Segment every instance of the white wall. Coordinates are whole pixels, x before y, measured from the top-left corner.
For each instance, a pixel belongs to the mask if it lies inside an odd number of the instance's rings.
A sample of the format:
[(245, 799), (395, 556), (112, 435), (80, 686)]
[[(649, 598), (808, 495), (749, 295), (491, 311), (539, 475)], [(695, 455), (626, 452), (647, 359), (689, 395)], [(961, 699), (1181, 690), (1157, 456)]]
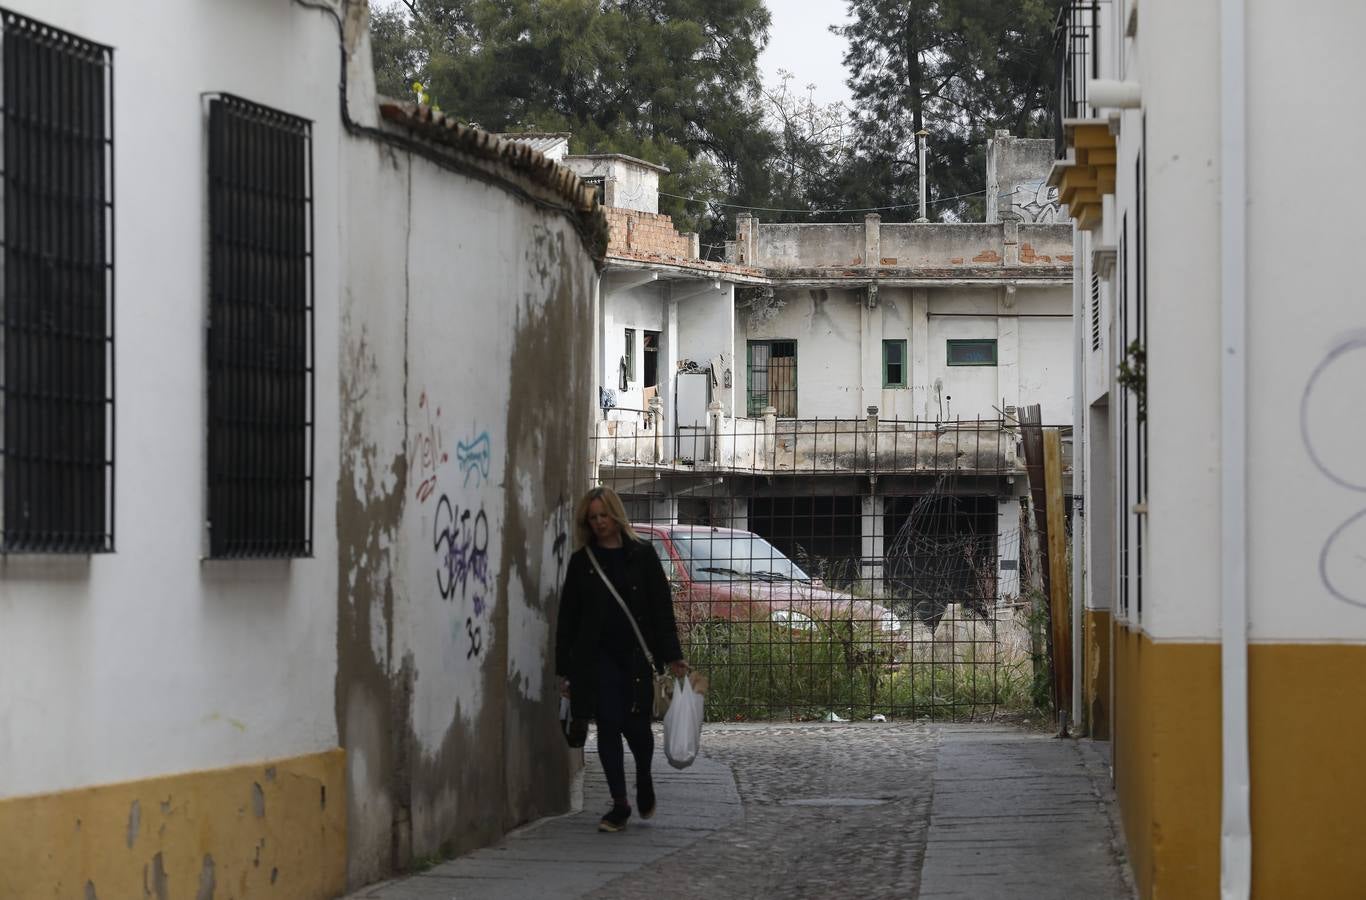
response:
[[(853, 292), (835, 289), (792, 290), (779, 288), (777, 292), (787, 303), (775, 318), (747, 329), (746, 340), (788, 339), (797, 340), (798, 418), (858, 416), (861, 396), (860, 305)], [(745, 365), (744, 346), (737, 340), (739, 365)]]
[[(712, 400), (721, 402), (724, 415), (733, 415), (732, 389), (726, 387), (726, 374), (730, 374), (733, 385), (735, 364), (734, 350), (734, 286), (726, 283), (687, 281), (673, 282), (671, 296), (677, 301), (679, 361), (691, 360), (706, 368), (717, 357), (721, 358), (721, 365), (714, 373)], [(673, 378), (672, 368), (667, 374)]]
[(654, 214), (658, 214), (659, 171), (617, 156), (566, 156), (561, 162), (582, 177), (598, 177), (614, 181), (605, 199), (610, 206)]
[(1366, 28), (1366, 6), (1337, 3), (1331, 15), (1304, 17), (1267, 0), (1248, 4), (1248, 133), (1272, 138), (1248, 142), (1248, 183), (1251, 187), (1248, 227), (1248, 388), (1250, 621), (1252, 640), (1363, 641), (1366, 637), (1366, 306), (1362, 299), (1357, 206), (1347, 194), (1306, 190), (1284, 176), (1324, 162), (1320, 150), (1308, 152), (1298, 136), (1322, 121), (1335, 121), (1333, 145), (1352, 149), (1366, 143), (1366, 122), (1358, 116), (1340, 117), (1340, 110), (1357, 97), (1364, 70), (1358, 37)]
[[(666, 329), (665, 302), (663, 298), (666, 282), (656, 281), (624, 289), (613, 289), (610, 275), (604, 281), (602, 306), (604, 329), (603, 356), (600, 384), (617, 392), (618, 407), (630, 409), (646, 409), (643, 394), (644, 349), (644, 330), (661, 332), (659, 375), (663, 385), (674, 367), (671, 361), (666, 367), (666, 356), (662, 334)], [(620, 363), (626, 351), (626, 329), (634, 331), (635, 357), (628, 390), (620, 391)], [(661, 386), (661, 397), (666, 390)]]
[[(20, 795), (326, 750), (338, 742), (332, 699), (336, 664), (335, 492), (337, 431), (338, 153), (336, 30), (320, 13), (284, 3), (225, 4), (201, 0), (172, 4), (143, 0), (108, 5), (69, 0), (12, 0), (6, 8), (115, 47), (116, 359), (116, 552), (84, 558), (0, 557), (0, 796)], [(316, 373), (313, 558), (288, 561), (202, 562), (205, 513), (205, 118), (204, 93), (228, 92), (313, 120)]]

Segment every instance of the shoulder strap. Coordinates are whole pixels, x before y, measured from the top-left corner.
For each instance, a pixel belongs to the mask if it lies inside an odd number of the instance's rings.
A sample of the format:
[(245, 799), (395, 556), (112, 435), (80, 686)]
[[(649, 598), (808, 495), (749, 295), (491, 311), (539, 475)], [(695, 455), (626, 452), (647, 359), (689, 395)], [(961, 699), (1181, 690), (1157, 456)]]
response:
[(594, 568), (622, 609), (631, 625), (652, 671), (656, 669), (654, 659), (634, 617), (623, 599), (610, 579), (604, 572), (590, 545), (585, 544), (584, 548)]

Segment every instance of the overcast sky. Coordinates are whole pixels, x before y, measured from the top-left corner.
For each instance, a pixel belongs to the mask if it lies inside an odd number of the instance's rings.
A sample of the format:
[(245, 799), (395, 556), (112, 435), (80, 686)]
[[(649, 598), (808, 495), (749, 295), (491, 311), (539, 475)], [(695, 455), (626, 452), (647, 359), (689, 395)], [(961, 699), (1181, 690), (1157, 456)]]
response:
[(793, 89), (805, 94), (805, 84), (816, 84), (814, 95), (817, 102), (824, 104), (842, 100), (848, 103), (849, 93), (844, 83), (847, 76), (842, 59), (847, 42), (841, 37), (828, 32), (831, 24), (843, 24), (848, 20), (846, 0), (766, 0), (772, 19), (769, 43), (760, 58), (760, 66), (766, 84), (776, 82), (778, 68), (786, 69), (794, 74)]

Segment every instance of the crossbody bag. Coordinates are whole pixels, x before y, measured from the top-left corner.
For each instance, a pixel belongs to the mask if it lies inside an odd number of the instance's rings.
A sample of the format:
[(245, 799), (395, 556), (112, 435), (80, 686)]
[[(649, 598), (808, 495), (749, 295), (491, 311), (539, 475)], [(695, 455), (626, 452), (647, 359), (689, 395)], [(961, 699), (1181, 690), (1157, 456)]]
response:
[(636, 636), (650, 668), (653, 681), (652, 688), (652, 714), (655, 719), (661, 718), (668, 709), (672, 697), (673, 679), (667, 674), (661, 674), (657, 670), (653, 656), (631, 611), (611, 580), (606, 574), (590, 546), (584, 547), (595, 570), (622, 609)]

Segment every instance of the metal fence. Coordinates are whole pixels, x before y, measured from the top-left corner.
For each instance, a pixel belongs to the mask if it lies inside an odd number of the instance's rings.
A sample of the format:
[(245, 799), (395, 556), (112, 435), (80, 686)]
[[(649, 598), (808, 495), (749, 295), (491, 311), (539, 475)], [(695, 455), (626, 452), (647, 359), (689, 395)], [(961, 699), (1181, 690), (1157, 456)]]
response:
[(640, 536), (653, 542), (669, 574), (681, 634), (690, 663), (709, 677), (708, 717), (720, 720), (919, 718), (972, 719), (1032, 706), (1049, 682), (1035, 673), (1044, 650), (1035, 601), (1042, 597), (1019, 426), (1012, 420), (943, 423), (865, 420), (726, 419), (715, 413), (705, 427), (678, 435), (630, 421), (601, 422), (595, 444), (599, 481), (620, 493)]

